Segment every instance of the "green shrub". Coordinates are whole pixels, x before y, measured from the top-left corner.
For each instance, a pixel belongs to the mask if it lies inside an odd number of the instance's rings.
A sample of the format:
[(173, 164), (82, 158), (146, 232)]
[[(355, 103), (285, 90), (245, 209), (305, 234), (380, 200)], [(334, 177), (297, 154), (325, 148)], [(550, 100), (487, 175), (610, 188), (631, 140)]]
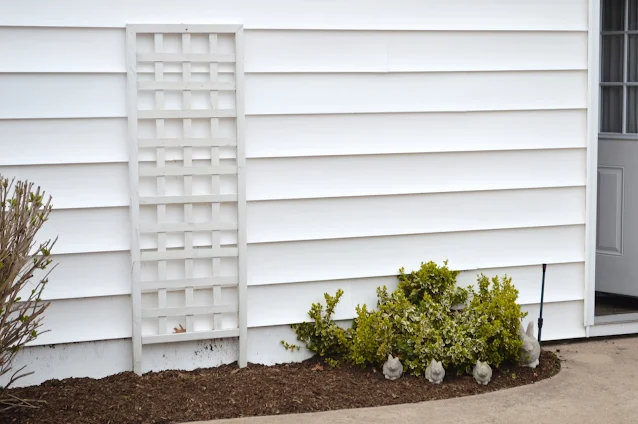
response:
[(478, 277), (478, 290), (471, 301), (466, 313), (466, 321), (473, 323), (473, 336), (482, 341), (485, 345), (481, 353), (481, 360), (485, 360), (497, 367), (501, 362), (515, 358), (522, 344), (519, 338), (519, 330), (521, 319), (528, 314), (521, 312), (520, 307), (517, 303), (518, 291), (512, 284), (512, 279), (505, 275), (501, 280), (497, 275), (491, 279), (482, 274)]
[(326, 303), (325, 315), (323, 312), (323, 306), (319, 303), (313, 303), (308, 314), (312, 321), (296, 324), (292, 324), (291, 327), (296, 332), (298, 340), (305, 343), (307, 349), (316, 353), (325, 358), (328, 363), (335, 365), (348, 357), (350, 344), (348, 338), (350, 332), (345, 330), (337, 325), (332, 318), (336, 306), (343, 294), (343, 290), (339, 289), (334, 297), (326, 293), (324, 296)]
[(329, 363), (337, 364), (347, 361), (362, 367), (369, 365), (381, 366), (389, 353), (400, 358), (407, 372), (417, 375), (422, 374), (432, 359), (441, 360), (445, 368), (453, 368), (460, 372), (469, 372), (478, 358), (495, 366), (506, 360), (516, 360), (521, 343), (518, 336), (520, 321), (525, 316), (517, 302), (518, 292), (508, 277), (490, 279), (481, 274), (478, 278), (477, 289), (456, 287), (456, 278), (460, 272), (448, 269), (446, 261), (441, 267), (434, 262), (422, 263), (420, 269), (407, 274), (400, 269), (398, 288), (390, 294), (385, 286), (377, 289), (377, 309), (371, 312), (366, 305), (357, 306), (355, 318), (350, 329), (340, 329), (332, 319), (333, 311), (344, 291), (339, 290), (335, 296), (326, 295), (326, 313), (322, 315), (323, 307), (319, 304), (313, 304), (309, 314), (313, 322), (293, 325), (299, 340), (305, 342), (308, 349), (327, 359)]

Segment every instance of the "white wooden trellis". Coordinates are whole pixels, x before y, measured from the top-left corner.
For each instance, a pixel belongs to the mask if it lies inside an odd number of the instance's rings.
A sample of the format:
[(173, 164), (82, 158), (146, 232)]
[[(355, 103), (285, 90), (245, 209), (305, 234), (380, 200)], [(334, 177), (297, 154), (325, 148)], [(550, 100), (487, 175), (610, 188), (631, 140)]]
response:
[(148, 344), (239, 337), (239, 367), (247, 366), (246, 267), (243, 76), (243, 28), (239, 25), (173, 25), (127, 24), (127, 56), (130, 187), (132, 230), (132, 262), (133, 346), (134, 372), (142, 374), (142, 346)]

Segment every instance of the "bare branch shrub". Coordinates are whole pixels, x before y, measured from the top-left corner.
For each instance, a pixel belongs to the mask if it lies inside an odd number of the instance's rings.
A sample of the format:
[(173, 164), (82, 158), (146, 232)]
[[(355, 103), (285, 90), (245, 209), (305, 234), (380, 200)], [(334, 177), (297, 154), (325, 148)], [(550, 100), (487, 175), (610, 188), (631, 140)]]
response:
[[(0, 175), (0, 377), (13, 371), (12, 363), (19, 350), (40, 335), (43, 315), (49, 304), (41, 300), (42, 293), (48, 281), (48, 275), (54, 267), (48, 267), (51, 263), (50, 252), (57, 239), (36, 244), (35, 238), (36, 234), (47, 220), (52, 209), (51, 196), (44, 202), (44, 192), (38, 187), (34, 191), (33, 182), (10, 180)], [(19, 378), (32, 374), (28, 373), (18, 374), (26, 367), (22, 367), (13, 373), (4, 388), (8, 387)], [(41, 273), (34, 279), (34, 273)]]

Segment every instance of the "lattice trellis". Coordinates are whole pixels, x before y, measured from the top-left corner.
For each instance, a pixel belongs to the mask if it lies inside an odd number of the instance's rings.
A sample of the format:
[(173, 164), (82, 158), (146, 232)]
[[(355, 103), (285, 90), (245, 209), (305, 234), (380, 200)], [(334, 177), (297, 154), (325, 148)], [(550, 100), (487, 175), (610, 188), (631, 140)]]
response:
[(131, 196), (133, 281), (133, 324), (134, 370), (140, 374), (142, 369), (142, 345), (147, 344), (239, 337), (239, 366), (246, 366), (246, 257), (243, 122), (243, 33), (240, 25), (127, 25), (127, 61), (128, 71)]

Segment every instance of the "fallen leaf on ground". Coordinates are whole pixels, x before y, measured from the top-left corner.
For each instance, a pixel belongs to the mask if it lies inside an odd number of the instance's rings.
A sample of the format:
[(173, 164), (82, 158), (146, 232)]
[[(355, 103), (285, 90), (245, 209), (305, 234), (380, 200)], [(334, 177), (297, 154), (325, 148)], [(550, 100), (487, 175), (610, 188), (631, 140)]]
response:
[(316, 364), (315, 366), (311, 368), (314, 371), (322, 371), (324, 369), (322, 365), (320, 364)]

